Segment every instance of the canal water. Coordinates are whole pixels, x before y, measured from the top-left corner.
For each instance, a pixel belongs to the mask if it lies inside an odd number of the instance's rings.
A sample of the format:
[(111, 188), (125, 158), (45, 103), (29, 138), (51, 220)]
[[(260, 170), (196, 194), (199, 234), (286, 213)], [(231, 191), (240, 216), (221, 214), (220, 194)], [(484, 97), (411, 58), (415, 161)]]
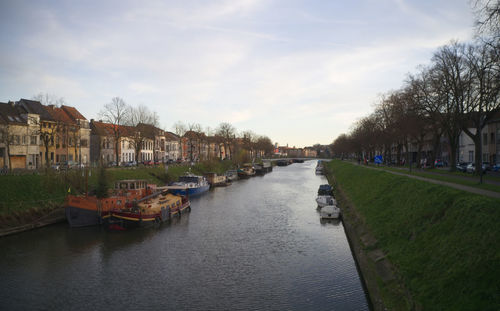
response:
[(318, 186), (327, 181), (324, 177), (315, 175), (315, 160), (283, 167), (276, 167), (273, 172), (261, 177), (238, 181), (225, 188), (218, 188), (199, 198), (192, 199), (192, 211), (169, 223), (153, 228), (144, 228), (123, 232), (108, 232), (99, 227), (69, 228), (67, 224), (56, 225), (0, 239), (0, 308), (4, 310), (93, 310), (135, 309), (164, 310), (369, 310), (367, 300), (341, 222), (321, 223), (315, 202)]

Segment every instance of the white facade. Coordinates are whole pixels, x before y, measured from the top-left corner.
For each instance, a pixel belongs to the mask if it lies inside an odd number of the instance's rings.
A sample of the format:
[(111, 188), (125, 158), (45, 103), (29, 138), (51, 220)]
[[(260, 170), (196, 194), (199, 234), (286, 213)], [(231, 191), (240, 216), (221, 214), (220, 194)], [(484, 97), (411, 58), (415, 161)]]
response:
[(179, 139), (176, 137), (171, 135), (167, 136), (166, 134), (165, 148), (166, 158), (169, 160), (174, 160), (174, 161), (180, 158), (181, 158), (180, 147)]
[(131, 139), (127, 137), (122, 137), (121, 139), (120, 152), (121, 150), (120, 159), (120, 163), (126, 163), (131, 161), (135, 161), (135, 149), (133, 148), (133, 144), (131, 143)]
[(139, 161), (149, 161), (154, 160), (153, 154), (154, 146), (154, 140), (152, 139), (146, 138), (143, 143), (143, 147), (141, 150)]

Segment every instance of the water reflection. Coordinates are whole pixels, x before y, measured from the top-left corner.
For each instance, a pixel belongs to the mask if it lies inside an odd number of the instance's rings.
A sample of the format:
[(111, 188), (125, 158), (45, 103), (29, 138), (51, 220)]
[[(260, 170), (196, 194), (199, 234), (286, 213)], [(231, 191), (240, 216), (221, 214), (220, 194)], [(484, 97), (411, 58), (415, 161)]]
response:
[(118, 309), (259, 310), (368, 310), (367, 304), (341, 222), (337, 220), (319, 221), (315, 199), (318, 186), (327, 181), (314, 173), (315, 162), (308, 162), (285, 167), (277, 167), (271, 174), (233, 183), (230, 187), (214, 189), (203, 197), (192, 199), (192, 212), (159, 227), (144, 228), (122, 232), (109, 232), (97, 227), (72, 229), (64, 224), (1, 239), (0, 246), (3, 252), (0, 262), (3, 268), (0, 273), (0, 300), (6, 309)]

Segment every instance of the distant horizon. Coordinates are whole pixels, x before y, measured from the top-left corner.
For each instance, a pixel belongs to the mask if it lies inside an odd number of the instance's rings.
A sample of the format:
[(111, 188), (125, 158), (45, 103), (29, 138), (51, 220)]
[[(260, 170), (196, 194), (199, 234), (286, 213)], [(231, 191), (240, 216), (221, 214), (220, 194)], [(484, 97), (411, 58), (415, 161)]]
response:
[(315, 144), (328, 145), (340, 134), (348, 132), (353, 123), (371, 112), (373, 104), (381, 94), (400, 88), (408, 73), (415, 72), (418, 65), (427, 65), (435, 51), (452, 40), (467, 41), (472, 40), (474, 19), (469, 1), (421, 1), (387, 0), (374, 2), (362, 0), (351, 3), (333, 3), (321, 1), (303, 1), (223, 0), (210, 2), (198, 1), (136, 4), (132, 1), (89, 2), (77, 3), (64, 1), (42, 2), (2, 1), (0, 5), (0, 37), (6, 48), (0, 51), (0, 102), (16, 101), (22, 98), (31, 99), (41, 92), (64, 98), (67, 105), (75, 107), (88, 119), (99, 119), (98, 114), (102, 106), (118, 96), (131, 106), (145, 105), (160, 115), (160, 127), (171, 132), (175, 122), (194, 123), (214, 129), (222, 122), (229, 122), (239, 131), (250, 131), (267, 137), (281, 146), (307, 147)]

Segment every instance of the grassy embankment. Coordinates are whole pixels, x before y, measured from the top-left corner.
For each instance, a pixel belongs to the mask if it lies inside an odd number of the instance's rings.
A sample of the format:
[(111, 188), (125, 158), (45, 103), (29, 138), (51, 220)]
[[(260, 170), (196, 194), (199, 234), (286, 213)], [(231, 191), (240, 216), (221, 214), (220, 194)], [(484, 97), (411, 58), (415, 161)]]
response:
[[(409, 170), (403, 170), (399, 168), (385, 167), (380, 167), (384, 169), (402, 173), (412, 175), (423, 177), (436, 180), (459, 184), (489, 191), (500, 192), (500, 186), (493, 184), (484, 183), (480, 184), (479, 182), (479, 178), (477, 175), (473, 175), (466, 173), (445, 171), (445, 170), (430, 169), (428, 170), (417, 170), (415, 169), (410, 172)], [(500, 182), (500, 178), (495, 176), (486, 175), (482, 176), (484, 181), (489, 181)]]
[(500, 310), (500, 200), (485, 197), (380, 171), (371, 170), (340, 161), (332, 161), (329, 165), (329, 174), (333, 174), (336, 184), (346, 196), (351, 205), (361, 217), (367, 230), (376, 238), (376, 244), (369, 247), (382, 249), (390, 261), (397, 269), (400, 280), (409, 291), (413, 302), (394, 295), (396, 284), (377, 280), (385, 305), (391, 309), (404, 310), (413, 305), (422, 310)]
[[(84, 173), (79, 170), (70, 170), (68, 171), (56, 172), (50, 171), (46, 174), (34, 175), (6, 175), (0, 176), (0, 227), (17, 226), (47, 214), (53, 210), (61, 207), (69, 190), (74, 194), (80, 194), (85, 192), (85, 182)], [(163, 166), (154, 167), (110, 168), (105, 170), (106, 179), (108, 187), (112, 188), (115, 181), (123, 179), (145, 179), (149, 182), (161, 185), (175, 180), (190, 169), (187, 165), (170, 165), (167, 172)], [(190, 170), (195, 174), (202, 174), (206, 172), (216, 172), (221, 174), (234, 165), (231, 161), (209, 161), (196, 164)], [(91, 169), (88, 180), (88, 188), (90, 192), (97, 187), (99, 169)]]

